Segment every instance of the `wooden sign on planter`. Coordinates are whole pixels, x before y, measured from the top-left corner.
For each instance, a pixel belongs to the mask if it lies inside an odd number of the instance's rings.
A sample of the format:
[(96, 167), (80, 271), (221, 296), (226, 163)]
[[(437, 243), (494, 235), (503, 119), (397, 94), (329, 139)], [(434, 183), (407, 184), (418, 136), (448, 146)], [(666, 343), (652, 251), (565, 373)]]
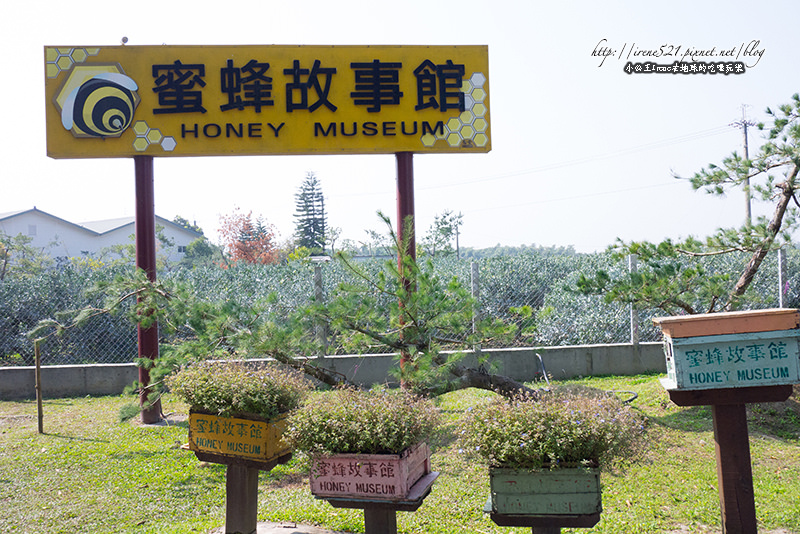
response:
[(317, 497), (327, 499), (362, 499), (386, 501), (406, 501), (414, 484), (430, 472), (430, 450), (426, 443), (420, 443), (399, 454), (340, 454), (328, 456), (313, 456), (310, 477), (311, 492)]
[(501, 526), (564, 527), (591, 527), (599, 521), (602, 510), (602, 501), (600, 479), (600, 470), (596, 468), (567, 468), (531, 470), (504, 468), (489, 468), (491, 493), (483, 512), (490, 513), (493, 522)]
[(397, 534), (396, 511), (414, 512), (421, 506), (439, 473), (430, 470), (430, 450), (426, 443), (422, 442), (408, 448), (399, 454), (336, 454), (327, 456), (317, 455), (313, 457), (310, 477), (311, 492), (317, 499), (326, 499), (333, 507), (364, 509), (365, 534)]
[(200, 461), (227, 465), (226, 476), (226, 510), (225, 533), (255, 534), (257, 527), (258, 475), (260, 470), (269, 471), (277, 465), (287, 463), (292, 457), (292, 451), (281, 439), (287, 423), (285, 414), (269, 421), (257, 416), (240, 415), (236, 417), (227, 417), (190, 410), (189, 421), (189, 447)]
[(797, 310), (789, 309), (763, 310), (660, 318), (653, 320), (663, 329), (667, 376), (662, 382), (667, 390), (697, 390), (781, 385), (800, 383), (800, 316)]
[(757, 524), (746, 409), (746, 403), (785, 401), (792, 393), (794, 384), (800, 382), (800, 351), (798, 343), (800, 336), (800, 312), (796, 309), (768, 309), (762, 310), (657, 318), (652, 321), (661, 328), (664, 338), (668, 375), (662, 382), (672, 401), (679, 406), (711, 406), (714, 432), (719, 493), (723, 533), (757, 532)]
[(200, 460), (223, 464), (240, 463), (266, 470), (270, 469), (284, 457), (291, 454), (291, 449), (282, 441), (282, 435), (287, 423), (285, 415), (269, 421), (254, 416), (250, 419), (245, 416), (233, 417), (226, 417), (192, 411), (189, 417), (189, 447)]

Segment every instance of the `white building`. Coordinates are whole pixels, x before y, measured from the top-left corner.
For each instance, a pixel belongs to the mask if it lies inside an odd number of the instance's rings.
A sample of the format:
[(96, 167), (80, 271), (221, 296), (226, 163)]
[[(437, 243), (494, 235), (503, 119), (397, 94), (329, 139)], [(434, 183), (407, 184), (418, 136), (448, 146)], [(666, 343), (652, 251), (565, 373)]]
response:
[[(102, 250), (115, 245), (129, 245), (134, 243), (133, 237), (135, 233), (134, 217), (77, 223), (70, 222), (35, 208), (8, 213), (0, 213), (0, 232), (10, 236), (21, 234), (31, 238), (31, 246), (38, 248), (55, 259), (62, 259), (85, 256), (99, 257)], [(156, 215), (156, 229), (174, 245), (165, 248), (161, 242), (157, 241), (157, 254), (162, 255), (170, 262), (176, 262), (181, 260), (188, 244), (202, 235)]]

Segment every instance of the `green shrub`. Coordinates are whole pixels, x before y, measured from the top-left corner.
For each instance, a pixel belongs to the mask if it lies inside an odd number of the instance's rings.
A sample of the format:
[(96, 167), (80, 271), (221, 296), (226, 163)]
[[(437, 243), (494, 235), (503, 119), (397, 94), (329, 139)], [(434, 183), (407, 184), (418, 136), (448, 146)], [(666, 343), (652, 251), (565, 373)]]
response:
[(291, 411), (299, 406), (303, 397), (310, 389), (310, 383), (299, 373), (274, 365), (263, 365), (258, 367), (242, 362), (200, 362), (192, 365), (181, 370), (167, 379), (169, 389), (190, 405), (191, 409), (228, 417), (247, 414), (257, 415), (269, 420), (281, 413)]
[(498, 397), (468, 410), (461, 423), (461, 438), (466, 450), (483, 458), (493, 467), (505, 467), (523, 469), (553, 468), (580, 465), (587, 466), (610, 465), (615, 459), (632, 457), (642, 448), (644, 433), (644, 418), (613, 395), (587, 388), (576, 389), (563, 387), (544, 394), (537, 399), (528, 395), (510, 400)]
[(307, 398), (302, 407), (290, 416), (288, 427), (284, 437), (297, 449), (312, 454), (358, 453), (365, 454), (398, 454), (408, 447), (431, 438), (439, 425), (439, 412), (430, 401), (399, 390), (377, 389), (366, 391), (345, 388), (331, 391)]

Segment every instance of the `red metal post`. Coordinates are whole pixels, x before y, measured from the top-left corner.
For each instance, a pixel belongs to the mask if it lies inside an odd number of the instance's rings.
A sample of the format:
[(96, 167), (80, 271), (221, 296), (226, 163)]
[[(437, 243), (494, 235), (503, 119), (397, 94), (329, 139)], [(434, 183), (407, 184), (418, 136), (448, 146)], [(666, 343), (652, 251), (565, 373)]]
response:
[[(135, 224), (136, 267), (144, 270), (151, 281), (156, 281), (156, 242), (154, 193), (153, 156), (135, 156), (135, 195), (136, 199)], [(146, 424), (158, 423), (161, 419), (161, 407), (159, 400), (151, 405), (148, 401), (148, 392), (147, 387), (150, 382), (150, 375), (147, 369), (139, 367), (139, 381), (141, 385), (140, 400), (142, 422)], [(154, 360), (158, 357), (158, 328), (157, 324), (147, 328), (137, 327), (138, 347), (138, 358), (148, 358)]]
[[(406, 244), (406, 251), (398, 250), (398, 266), (402, 282), (408, 291), (412, 291), (416, 288), (411, 287), (411, 282), (405, 278), (402, 258), (404, 253), (416, 260), (415, 225), (413, 167), (413, 153), (409, 152), (396, 153), (397, 171), (397, 193), (396, 197), (397, 207), (397, 235), (399, 247)], [(406, 350), (401, 350), (400, 365), (402, 369), (411, 358)], [(401, 313), (400, 320), (401, 328), (403, 323), (403, 316)], [(407, 230), (410, 235), (406, 235)], [(402, 301), (400, 305), (402, 309)]]
[[(415, 213), (414, 206), (414, 187), (413, 164), (413, 153), (409, 152), (396, 153), (397, 169), (397, 213), (398, 225), (397, 234), (401, 244), (406, 237), (408, 238), (407, 250), (405, 252), (415, 259), (416, 255), (414, 217)], [(409, 216), (411, 217), (410, 236), (405, 236), (405, 225), (406, 221)], [(399, 266), (402, 271), (402, 265)]]

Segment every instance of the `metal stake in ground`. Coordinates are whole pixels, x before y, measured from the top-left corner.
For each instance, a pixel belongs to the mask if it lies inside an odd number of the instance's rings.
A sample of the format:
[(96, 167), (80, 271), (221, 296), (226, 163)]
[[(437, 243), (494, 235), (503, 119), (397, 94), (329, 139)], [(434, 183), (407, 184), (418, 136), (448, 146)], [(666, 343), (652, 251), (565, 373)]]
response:
[(38, 425), (38, 433), (43, 435), (43, 414), (42, 395), (41, 372), (40, 338), (34, 341), (35, 367), (35, 385), (37, 405)]

